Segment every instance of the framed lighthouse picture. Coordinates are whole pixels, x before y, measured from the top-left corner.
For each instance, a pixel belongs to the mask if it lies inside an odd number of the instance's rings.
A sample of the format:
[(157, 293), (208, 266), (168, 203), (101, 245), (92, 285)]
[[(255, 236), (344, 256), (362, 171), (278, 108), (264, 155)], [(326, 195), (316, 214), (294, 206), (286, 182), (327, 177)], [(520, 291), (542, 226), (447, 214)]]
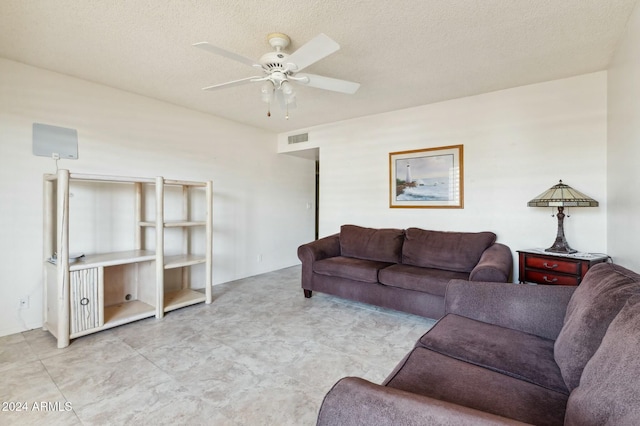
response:
[(390, 189), (390, 208), (463, 208), (463, 144), (443, 147), (429, 148), (398, 152), (389, 153)]

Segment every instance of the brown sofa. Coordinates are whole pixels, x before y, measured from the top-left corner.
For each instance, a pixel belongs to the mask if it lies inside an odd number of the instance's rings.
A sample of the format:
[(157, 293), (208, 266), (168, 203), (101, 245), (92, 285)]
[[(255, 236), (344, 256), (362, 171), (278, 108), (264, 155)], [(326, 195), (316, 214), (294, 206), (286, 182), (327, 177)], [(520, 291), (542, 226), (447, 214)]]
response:
[(462, 281), (452, 281), (447, 288), (445, 316), (417, 342), (415, 346), (380, 386), (354, 376), (340, 380), (326, 396), (319, 413), (318, 425), (478, 425), (482, 424), (591, 425), (640, 425), (640, 275), (614, 264), (598, 264), (590, 269), (579, 287), (484, 283), (480, 285)]
[(490, 232), (471, 233), (430, 231), (417, 228), (401, 229), (384, 229), (366, 228), (353, 225), (343, 225), (338, 233), (298, 247), (298, 256), (302, 263), (302, 276), (301, 283), (306, 297), (311, 297), (313, 290), (371, 304), (437, 319), (444, 315), (444, 297), (447, 284), (452, 279), (479, 281), (505, 282), (509, 280), (513, 262), (510, 249), (503, 244), (495, 243), (496, 235)]

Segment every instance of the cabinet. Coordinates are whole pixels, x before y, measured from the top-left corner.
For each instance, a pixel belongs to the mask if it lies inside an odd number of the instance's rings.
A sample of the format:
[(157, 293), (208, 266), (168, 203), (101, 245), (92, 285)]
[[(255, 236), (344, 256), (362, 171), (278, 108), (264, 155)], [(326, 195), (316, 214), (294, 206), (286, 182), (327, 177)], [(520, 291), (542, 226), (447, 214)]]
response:
[(567, 285), (576, 286), (580, 284), (589, 268), (598, 263), (606, 262), (609, 257), (603, 254), (580, 253), (568, 254), (558, 254), (547, 252), (542, 249), (532, 249), (528, 250), (519, 250), (519, 283), (529, 282), (539, 284), (562, 285)]
[[(102, 176), (71, 173), (67, 170), (60, 170), (55, 174), (44, 175), (44, 249), (44, 328), (56, 336), (59, 349), (68, 346), (71, 339), (148, 317), (162, 318), (166, 312), (198, 303), (212, 303), (212, 181), (203, 182), (145, 178)], [(79, 206), (69, 205), (75, 189), (89, 199)], [(87, 247), (96, 248), (95, 253), (73, 254)], [(112, 219), (124, 226), (125, 232), (112, 225)], [(118, 248), (114, 250), (103, 250), (104, 246)], [(166, 196), (168, 190), (172, 195), (169, 200)], [(108, 245), (101, 240), (110, 240)]]

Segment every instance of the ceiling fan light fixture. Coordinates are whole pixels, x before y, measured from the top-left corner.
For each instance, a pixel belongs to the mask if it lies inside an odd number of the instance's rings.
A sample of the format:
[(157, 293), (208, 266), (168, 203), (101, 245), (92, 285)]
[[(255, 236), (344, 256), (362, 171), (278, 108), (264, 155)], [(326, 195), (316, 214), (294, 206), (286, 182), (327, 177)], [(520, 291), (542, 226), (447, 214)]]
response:
[(273, 102), (275, 88), (274, 84), (270, 81), (267, 80), (262, 84), (261, 89), (261, 98), (264, 102), (269, 103)]
[(295, 92), (293, 87), (292, 84), (287, 81), (283, 81), (280, 86), (280, 90), (281, 90), (284, 96), (285, 100), (287, 104), (292, 103), (295, 99)]
[(288, 96), (294, 94), (294, 90), (291, 84), (287, 81), (283, 81), (280, 86), (284, 94)]

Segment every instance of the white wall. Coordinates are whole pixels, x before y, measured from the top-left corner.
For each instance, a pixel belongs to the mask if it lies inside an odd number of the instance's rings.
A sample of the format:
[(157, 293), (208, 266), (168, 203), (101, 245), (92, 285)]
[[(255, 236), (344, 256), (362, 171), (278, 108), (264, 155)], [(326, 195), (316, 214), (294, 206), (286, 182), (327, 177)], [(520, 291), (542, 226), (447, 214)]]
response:
[[(528, 208), (527, 202), (561, 180), (599, 201), (601, 207), (571, 209), (565, 223), (565, 233), (571, 246), (580, 251), (607, 252), (606, 221), (607, 214), (606, 170), (606, 71), (582, 76), (532, 85), (300, 130), (309, 132), (309, 142), (287, 146), (286, 134), (279, 135), (279, 151), (320, 147), (320, 235), (327, 235), (338, 231), (341, 224), (350, 223), (375, 227), (411, 227), (455, 231), (492, 231), (513, 250), (550, 246), (555, 238), (557, 221), (546, 208)], [(389, 152), (451, 145), (464, 144), (464, 209), (389, 209)]]
[[(56, 171), (53, 160), (32, 155), (32, 123), (37, 122), (78, 129), (80, 160), (61, 160), (59, 166), (80, 173), (149, 177), (160, 176), (178, 179), (214, 181), (214, 283), (221, 283), (297, 264), (296, 246), (312, 239), (314, 234), (314, 213), (306, 204), (314, 201), (315, 166), (313, 161), (276, 153), (277, 139), (275, 134), (147, 98), (6, 60), (0, 59), (0, 159), (4, 163), (0, 169), (0, 336), (40, 326), (42, 321), (42, 174)], [(17, 310), (21, 296), (30, 296), (30, 310)]]
[(640, 272), (640, 145), (640, 6), (636, 6), (635, 10), (629, 20), (627, 30), (615, 54), (608, 72), (608, 190), (608, 250), (616, 262), (633, 270)]

